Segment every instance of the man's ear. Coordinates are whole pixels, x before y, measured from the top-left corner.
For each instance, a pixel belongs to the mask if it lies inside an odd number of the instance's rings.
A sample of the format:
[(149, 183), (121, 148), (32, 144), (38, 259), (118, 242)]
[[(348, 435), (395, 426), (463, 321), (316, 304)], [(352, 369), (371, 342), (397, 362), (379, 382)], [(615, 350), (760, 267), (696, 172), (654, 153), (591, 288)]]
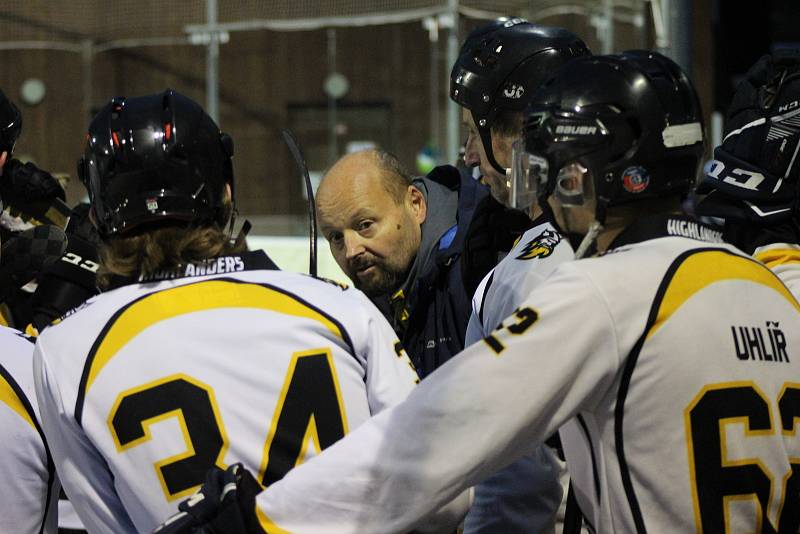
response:
[(409, 185), (407, 196), (411, 209), (416, 221), (421, 224), (426, 220), (427, 212), (427, 203), (423, 194), (419, 189), (412, 185)]

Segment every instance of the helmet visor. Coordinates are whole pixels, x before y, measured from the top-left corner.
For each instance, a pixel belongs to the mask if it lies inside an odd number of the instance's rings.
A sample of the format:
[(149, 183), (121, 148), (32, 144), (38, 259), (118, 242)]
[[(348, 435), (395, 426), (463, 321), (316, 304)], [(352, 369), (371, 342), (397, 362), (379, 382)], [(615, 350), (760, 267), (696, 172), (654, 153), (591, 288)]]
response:
[(527, 210), (536, 200), (540, 193), (546, 186), (549, 165), (547, 159), (527, 151), (523, 140), (519, 140), (512, 144), (512, 164), (510, 186), (510, 207), (523, 210)]

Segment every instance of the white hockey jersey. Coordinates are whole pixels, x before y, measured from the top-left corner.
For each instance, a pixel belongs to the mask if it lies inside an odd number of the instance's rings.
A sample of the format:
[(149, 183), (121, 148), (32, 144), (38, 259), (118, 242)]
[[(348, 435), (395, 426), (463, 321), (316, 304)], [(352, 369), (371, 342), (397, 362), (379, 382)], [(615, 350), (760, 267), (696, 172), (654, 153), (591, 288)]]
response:
[[(549, 447), (542, 445), (533, 452), (485, 480), (475, 487), (474, 500), (464, 523), (465, 533), (510, 531), (517, 532), (538, 532), (552, 529), (558, 504), (562, 497), (562, 487), (568, 481), (563, 464)], [(491, 334), (502, 321), (513, 312), (528, 295), (547, 278), (557, 266), (574, 258), (574, 252), (569, 243), (544, 216), (534, 220), (534, 226), (525, 232), (509, 253), (487, 274), (479, 285), (472, 300), (472, 311), (467, 328), (465, 346), (469, 346)]]
[(550, 222), (544, 221), (526, 231), (508, 254), (483, 279), (476, 290), (472, 300), (472, 311), (466, 333), (465, 346), (469, 346), (490, 334), (518, 305), (534, 288), (542, 283), (559, 264), (574, 259), (574, 252), (568, 241), (564, 239)]
[(56, 533), (58, 487), (54, 466), (39, 423), (38, 409), (35, 396), (32, 370), (33, 342), (17, 331), (0, 326), (0, 428), (3, 434), (0, 450), (0, 480), (5, 481), (0, 486), (0, 532), (25, 534)]
[(374, 414), (404, 399), (419, 379), (390, 326), (361, 292), (303, 275), (265, 269), (269, 261), (263, 253), (255, 252), (219, 258), (203, 266), (190, 265), (179, 278), (123, 286), (94, 298), (38, 338), (35, 356), (36, 385), (45, 429), (64, 487), (89, 532), (148, 532), (177, 510), (177, 504), (200, 486), (209, 468), (241, 462), (266, 486), (280, 479), (287, 471), (319, 453)]
[(796, 244), (780, 243), (777, 243), (757, 248), (754, 252), (753, 256), (767, 265), (783, 281), (799, 301), (800, 299), (800, 245)]
[(714, 235), (694, 222), (669, 218), (660, 234), (637, 231), (641, 242), (622, 246), (603, 257), (565, 263), (492, 335), (465, 350), (423, 381), (405, 402), (373, 418), (348, 437), (259, 495), (257, 512), (265, 528), (295, 532), (402, 532), (461, 490), (526, 453), (573, 416), (579, 416), (582, 432), (577, 441), (563, 440), (579, 504), (596, 532), (713, 532), (797, 532), (800, 507), (800, 416), (800, 306), (779, 279), (764, 265), (726, 244), (711, 244), (676, 235)]

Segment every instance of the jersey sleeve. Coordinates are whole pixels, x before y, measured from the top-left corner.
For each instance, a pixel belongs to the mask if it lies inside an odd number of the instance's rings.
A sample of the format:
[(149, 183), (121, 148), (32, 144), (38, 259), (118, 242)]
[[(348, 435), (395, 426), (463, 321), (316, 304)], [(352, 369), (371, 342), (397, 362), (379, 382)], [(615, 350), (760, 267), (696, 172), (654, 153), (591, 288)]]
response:
[(294, 470), (257, 497), (257, 511), (266, 529), (278, 527), (293, 532), (333, 532), (408, 531), (423, 517), (455, 497), (461, 491), (478, 482), (530, 451), (581, 409), (591, 407), (611, 386), (621, 363), (613, 323), (604, 300), (587, 276), (572, 264), (564, 264), (546, 284), (533, 292), (491, 337), (472, 346), (437, 370), (417, 387), (406, 402), (378, 414), (316, 458)]
[(480, 317), (473, 307), (473, 310), (470, 315), (467, 326), (464, 345), (467, 347), (475, 343), (484, 337), (483, 326), (480, 321)]
[(32, 375), (32, 343), (6, 329), (0, 328), (0, 400), (0, 427), (3, 433), (3, 444), (0, 450), (0, 479), (7, 482), (0, 487), (0, 532), (41, 532), (53, 534), (57, 531), (55, 498), (59, 485), (39, 424), (39, 418), (35, 402)]
[(366, 356), (366, 389), (371, 414), (375, 414), (406, 399), (417, 383), (419, 379), (412, 363), (393, 330), (381, 313), (366, 297), (362, 297), (367, 314), (366, 337), (363, 349)]
[(63, 402), (58, 383), (48, 365), (44, 347), (39, 341), (34, 352), (34, 382), (44, 431), (61, 481), (86, 529), (91, 532), (135, 533), (136, 530), (116, 494), (112, 477), (107, 468), (104, 460), (88, 439)]

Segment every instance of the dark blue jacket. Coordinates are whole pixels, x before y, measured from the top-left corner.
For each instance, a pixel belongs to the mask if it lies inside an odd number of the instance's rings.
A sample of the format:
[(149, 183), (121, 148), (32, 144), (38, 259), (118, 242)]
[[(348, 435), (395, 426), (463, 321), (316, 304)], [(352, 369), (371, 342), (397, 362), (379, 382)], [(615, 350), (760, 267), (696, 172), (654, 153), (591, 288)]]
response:
[(492, 198), (488, 188), (467, 174), (451, 166), (439, 166), (429, 173), (427, 178), (458, 192), (457, 224), (443, 235), (425, 265), (419, 266), (416, 279), (400, 302), (394, 297), (390, 301), (392, 323), (421, 377), (425, 377), (464, 348), (464, 339), (471, 310), (471, 299), (477, 285), (483, 277), (513, 245), (514, 241), (529, 226), (530, 221), (523, 213), (505, 208)]

